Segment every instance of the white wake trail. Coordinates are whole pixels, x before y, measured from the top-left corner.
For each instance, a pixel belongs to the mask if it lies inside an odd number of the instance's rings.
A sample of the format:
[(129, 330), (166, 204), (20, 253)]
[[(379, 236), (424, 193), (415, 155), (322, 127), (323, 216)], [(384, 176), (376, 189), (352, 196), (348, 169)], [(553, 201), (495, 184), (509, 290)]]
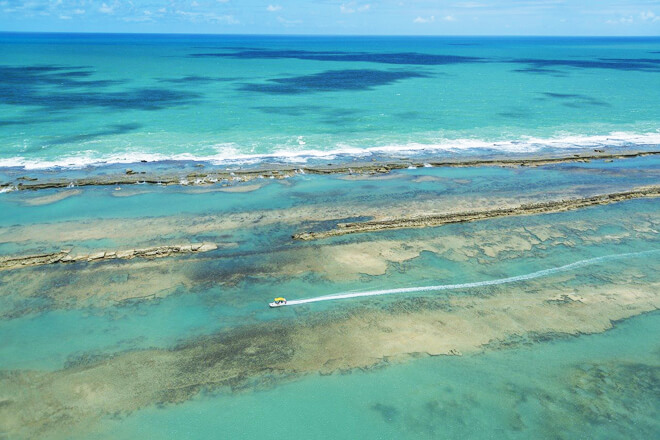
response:
[(287, 306), (311, 303), (325, 301), (330, 301), (353, 298), (394, 294), (464, 289), (479, 287), (505, 284), (534, 279), (606, 261), (621, 259), (653, 254), (660, 252), (660, 250), (653, 250), (640, 252), (618, 254), (582, 260), (573, 263), (558, 267), (546, 269), (523, 275), (485, 281), (457, 284), (452, 284), (416, 287), (377, 290), (362, 292), (354, 292), (342, 293), (312, 298), (287, 301)]

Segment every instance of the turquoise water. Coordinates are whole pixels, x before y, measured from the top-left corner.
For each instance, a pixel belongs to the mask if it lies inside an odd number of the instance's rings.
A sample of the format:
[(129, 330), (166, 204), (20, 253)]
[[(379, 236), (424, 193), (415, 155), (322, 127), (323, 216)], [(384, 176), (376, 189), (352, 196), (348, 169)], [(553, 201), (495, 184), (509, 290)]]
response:
[(0, 66), (4, 83), (0, 88), (0, 166), (44, 167), (166, 159), (203, 159), (221, 163), (292, 160), (323, 156), (330, 159), (340, 152), (356, 156), (367, 151), (385, 155), (425, 151), (440, 155), (553, 151), (569, 148), (617, 147), (636, 148), (658, 145), (660, 114), (660, 62), (657, 38), (379, 38), (28, 34), (1, 34), (0, 39)]
[[(604, 194), (626, 188), (655, 184), (660, 174), (660, 158), (653, 156), (610, 162), (597, 161), (590, 163), (548, 165), (543, 167), (510, 169), (494, 167), (462, 168), (426, 168), (392, 171), (394, 179), (346, 180), (339, 176), (297, 176), (284, 182), (267, 180), (259, 181), (259, 189), (246, 193), (226, 193), (218, 191), (199, 191), (179, 186), (124, 186), (129, 197), (111, 187), (98, 187), (86, 188), (83, 197), (71, 197), (52, 204), (33, 206), (27, 204), (32, 198), (58, 194), (61, 190), (46, 190), (35, 192), (9, 192), (0, 197), (0, 226), (37, 224), (43, 222), (94, 219), (133, 218), (145, 216), (156, 217), (177, 214), (191, 215), (224, 214), (261, 210), (268, 211), (314, 205), (321, 206), (350, 204), (357, 206), (364, 204), (377, 206), (390, 201), (421, 200), (438, 200), (443, 198), (500, 197), (516, 195), (523, 186), (528, 193), (542, 196), (550, 187), (554, 190), (573, 190), (579, 195)], [(423, 177), (433, 177), (437, 180), (423, 181)], [(161, 203), (165, 196), (170, 203)]]
[[(0, 256), (38, 254), (70, 249), (75, 253), (211, 241), (220, 247), (212, 252), (164, 258), (49, 265), (0, 271), (0, 438), (451, 438), (658, 438), (660, 318), (655, 308), (660, 272), (658, 198), (645, 198), (567, 212), (343, 236), (308, 242), (291, 240), (294, 233), (333, 229), (337, 223), (603, 194), (659, 184), (660, 157), (652, 157), (513, 168), (492, 167), (402, 169), (378, 176), (300, 175), (284, 180), (261, 179), (231, 186), (133, 185), (3, 192), (0, 196)], [(0, 181), (28, 174), (43, 181), (125, 173), (126, 163), (139, 172), (190, 173), (198, 160), (236, 168), (247, 164), (352, 162), (356, 157), (392, 160), (419, 154), (440, 158), (610, 150), (656, 149), (660, 141), (660, 63), (658, 38), (377, 38), (2, 34), (0, 43)], [(452, 290), (422, 291), (303, 304), (272, 310), (266, 304), (278, 295), (293, 300), (333, 294), (480, 282)], [(424, 350), (446, 352), (425, 340), (430, 318), (465, 355), (428, 357)], [(299, 356), (283, 367), (261, 351), (263, 335)], [(450, 323), (468, 316), (475, 330), (490, 337), (475, 346)], [(247, 359), (229, 386), (216, 377), (234, 359)], [(586, 261), (591, 263), (531, 279), (528, 274)], [(373, 349), (381, 348), (365, 363), (358, 355)], [(632, 316), (607, 329), (610, 318)], [(287, 340), (289, 332), (313, 341)], [(523, 277), (499, 286), (492, 281)]]
[[(162, 284), (141, 286), (141, 294), (167, 294), (156, 301), (131, 302), (110, 306), (104, 298), (113, 294), (136, 272), (128, 261), (114, 266), (49, 266), (22, 270), (16, 279), (11, 272), (0, 272), (0, 280), (6, 287), (0, 299), (0, 313), (8, 319), (0, 322), (0, 330), (5, 336), (0, 344), (0, 368), (60, 369), (70, 360), (90, 352), (101, 354), (154, 347), (167, 348), (181, 340), (250, 324), (257, 324), (280, 318), (298, 319), (320, 311), (338, 312), (356, 307), (388, 305), (399, 297), (356, 299), (340, 303), (320, 303), (271, 311), (263, 306), (275, 296), (299, 299), (345, 292), (478, 282), (523, 275), (592, 258), (660, 249), (657, 234), (634, 232), (630, 226), (657, 216), (657, 200), (645, 199), (569, 212), (528, 217), (515, 217), (432, 228), (352, 235), (326, 240), (323, 245), (370, 244), (389, 240), (411, 243), (442, 242), (444, 238), (490, 236), (518, 236), (521, 229), (549, 226), (567, 236), (548, 240), (524, 251), (510, 250), (491, 257), (478, 248), (466, 261), (454, 260), (451, 254), (424, 252), (410, 260), (390, 265), (385, 273), (327, 280), (322, 273), (279, 274), (279, 267), (300, 259), (306, 250), (316, 248), (317, 243), (291, 242), (290, 234), (316, 226), (306, 222), (244, 225), (237, 229), (189, 233), (199, 217), (212, 216), (220, 223), (224, 215), (259, 211), (264, 215), (313, 206), (320, 210), (335, 205), (366, 207), (395, 201), (467, 199), (488, 193), (492, 197), (514, 197), (523, 185), (533, 194), (535, 188), (570, 189), (574, 184), (583, 191), (591, 186), (596, 193), (657, 182), (657, 159), (653, 157), (606, 163), (573, 164), (521, 169), (479, 168), (401, 170), (393, 173), (400, 178), (388, 180), (346, 181), (340, 176), (298, 176), (284, 185), (276, 180), (251, 193), (187, 193), (185, 188), (149, 186), (130, 197), (116, 197), (113, 188), (85, 188), (79, 195), (38, 207), (23, 203), (43, 193), (16, 192), (4, 194), (1, 203), (5, 226), (44, 228), (60, 224), (83, 229), (97, 221), (109, 220), (121, 226), (109, 236), (101, 229), (97, 239), (84, 242), (49, 235), (47, 240), (11, 241), (11, 233), (3, 238), (0, 248), (5, 254), (52, 252), (74, 244), (76, 249), (109, 249), (177, 242), (202, 241), (238, 243), (236, 247), (222, 248), (198, 257), (183, 257), (170, 264), (166, 259), (153, 268), (139, 269), (146, 278), (163, 278)], [(658, 262), (658, 254), (608, 261), (571, 272), (605, 273), (616, 268), (646, 268), (651, 272)], [(165, 236), (158, 228), (139, 237), (123, 236), (133, 221), (146, 219), (156, 225), (159, 219), (175, 219)], [(83, 301), (56, 302), (57, 296), (100, 287), (106, 294)], [(480, 289), (419, 293), (409, 296), (464, 295)], [(421, 176), (446, 179), (438, 182), (416, 182)], [(45, 276), (30, 283), (31, 274)], [(238, 276), (235, 282), (226, 282), (227, 276)], [(28, 334), (31, 344), (23, 344)], [(85, 338), (67, 336), (85, 334)], [(460, 186), (450, 179), (460, 179)]]
[(611, 332), (491, 353), (470, 356), (429, 358), (370, 372), (357, 371), (347, 375), (313, 376), (265, 391), (248, 391), (231, 396), (207, 395), (175, 407), (149, 409), (118, 422), (106, 421), (103, 434), (88, 438), (133, 438), (137, 435), (155, 438), (257, 438), (264, 439), (297, 438), (317, 439), (332, 438), (392, 439), (479, 438), (483, 439), (574, 438), (654, 438), (660, 433), (658, 383), (660, 365), (658, 340), (647, 336), (660, 333), (660, 316), (655, 313), (618, 324)]
[[(657, 183), (658, 159), (651, 157), (621, 161), (568, 164), (529, 168), (425, 168), (395, 171), (389, 179), (345, 180), (344, 176), (300, 176), (284, 181), (269, 181), (249, 193), (202, 192), (184, 187), (136, 186), (135, 194), (118, 197), (113, 188), (89, 187), (65, 199), (30, 206), (29, 201), (58, 194), (55, 190), (2, 194), (2, 253), (52, 251), (71, 245), (82, 250), (194, 241), (237, 244), (205, 254), (156, 260), (44, 266), (0, 272), (0, 381), (9, 381), (13, 374), (69, 375), (73, 388), (87, 367), (154, 350), (175, 353), (178, 347), (238, 331), (290, 324), (340, 321), (353, 314), (416, 312), (419, 303), (431, 306), (457, 298), (485, 298), (520, 292), (519, 300), (547, 288), (560, 292), (597, 292), (621, 281), (624, 289), (647, 290), (660, 281), (657, 200), (643, 199), (557, 214), (505, 218), (439, 227), (350, 235), (312, 243), (291, 241), (291, 233), (326, 226), (307, 219), (305, 212), (340, 209), (366, 211), (390, 204), (396, 209), (430, 200), (440, 204), (483, 197), (516, 198), (522, 186), (530, 197), (543, 197), (547, 189), (585, 195)], [(501, 347), (485, 346), (482, 353), (406, 360), (402, 363), (383, 361), (379, 368), (338, 370), (327, 376), (311, 372), (280, 377), (254, 376), (238, 387), (210, 387), (177, 404), (157, 400), (136, 410), (124, 409), (77, 421), (51, 422), (38, 438), (209, 438), (354, 438), (651, 438), (658, 435), (658, 314), (652, 313), (616, 324), (616, 329), (593, 335), (516, 334)], [(508, 284), (314, 303), (272, 310), (265, 306), (276, 295), (296, 299), (347, 292), (489, 281), (536, 272), (594, 258), (618, 255), (587, 266)], [(382, 274), (352, 273), (349, 264), (334, 275), (332, 251), (345, 246), (383, 247), (396, 253), (429, 245), (437, 246), (399, 262), (387, 262)], [(246, 217), (234, 227), (195, 230), (205, 216), (220, 224), (230, 216)], [(60, 402), (46, 391), (49, 378), (28, 382), (38, 401)], [(114, 301), (126, 289), (147, 299)], [(88, 231), (87, 242), (69, 238), (77, 231)], [(250, 215), (277, 220), (269, 223), (252, 222)], [(284, 418), (273, 425), (273, 414), (283, 414)], [(312, 258), (319, 266), (302, 264)], [(113, 394), (100, 401), (114, 402)], [(20, 398), (21, 393), (0, 398)], [(525, 239), (530, 245), (514, 245)]]

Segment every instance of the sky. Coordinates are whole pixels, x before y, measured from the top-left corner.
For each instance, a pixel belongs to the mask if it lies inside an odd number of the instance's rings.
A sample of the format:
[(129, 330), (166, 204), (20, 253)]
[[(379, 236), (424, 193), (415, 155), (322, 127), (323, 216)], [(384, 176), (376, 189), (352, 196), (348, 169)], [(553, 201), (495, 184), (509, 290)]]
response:
[(143, 0), (0, 0), (0, 31), (63, 32), (209, 33), (228, 34), (432, 35), (567, 35), (660, 36), (660, 0), (486, 0), (464, 1), (422, 0), (350, 0), (167, 0), (163, 1)]

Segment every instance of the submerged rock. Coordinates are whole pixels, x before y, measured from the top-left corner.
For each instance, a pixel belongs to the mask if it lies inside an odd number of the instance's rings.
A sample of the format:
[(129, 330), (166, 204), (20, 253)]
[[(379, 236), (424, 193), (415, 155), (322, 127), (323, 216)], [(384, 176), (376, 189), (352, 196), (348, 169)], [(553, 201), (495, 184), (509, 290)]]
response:
[(651, 198), (660, 197), (660, 186), (650, 186), (624, 192), (612, 193), (580, 198), (525, 204), (508, 208), (499, 208), (477, 211), (462, 212), (447, 214), (423, 216), (408, 218), (398, 218), (382, 220), (373, 220), (361, 222), (338, 223), (336, 228), (328, 231), (299, 233), (292, 236), (293, 239), (306, 241), (356, 233), (398, 229), (433, 227), (446, 224), (468, 222), (500, 217), (554, 213), (575, 210), (593, 206), (604, 205), (639, 198)]

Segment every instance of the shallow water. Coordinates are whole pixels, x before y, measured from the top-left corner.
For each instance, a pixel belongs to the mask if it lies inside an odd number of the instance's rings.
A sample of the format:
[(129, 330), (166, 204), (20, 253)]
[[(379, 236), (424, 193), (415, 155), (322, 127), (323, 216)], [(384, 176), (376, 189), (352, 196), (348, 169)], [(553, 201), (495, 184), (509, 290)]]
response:
[(538, 438), (652, 438), (660, 434), (658, 385), (660, 370), (660, 346), (657, 339), (649, 336), (660, 333), (660, 315), (654, 313), (617, 324), (615, 329), (603, 334), (538, 343), (528, 342), (511, 349), (468, 356), (427, 358), (375, 370), (325, 376), (313, 375), (289, 384), (272, 387), (266, 382), (264, 390), (248, 390), (236, 393), (204, 395), (184, 404), (146, 410), (118, 421), (104, 421), (102, 432), (85, 438), (132, 438), (137, 435), (164, 438), (206, 438), (213, 436), (251, 438), (343, 438), (356, 437), (368, 439), (411, 438), (491, 438), (495, 439)]
[[(348, 174), (310, 175), (196, 186), (121, 185), (0, 193), (0, 256), (20, 256), (69, 250), (74, 255), (158, 246), (215, 243), (217, 250), (161, 258), (51, 264), (0, 271), (0, 438), (353, 438), (653, 438), (660, 435), (658, 421), (660, 221), (657, 198), (642, 198), (572, 211), (340, 236), (316, 241), (293, 241), (292, 234), (333, 229), (338, 223), (459, 212), (628, 191), (659, 184), (660, 157), (652, 156), (612, 161), (599, 160), (528, 167), (405, 168), (382, 175)], [(3, 183), (27, 175), (38, 182), (123, 174), (128, 161), (169, 158), (186, 160), (130, 164), (136, 172), (184, 174), (248, 162), (260, 155), (316, 155), (316, 161), (354, 163), (360, 151), (377, 148), (374, 158), (397, 160), (413, 151), (446, 160), (456, 154), (488, 156), (527, 152), (657, 149), (658, 65), (649, 53), (658, 39), (434, 39), (17, 35), (3, 34), (0, 68), (13, 87), (0, 87), (0, 164), (26, 167), (0, 169)], [(271, 310), (266, 304), (278, 295), (294, 300), (351, 292), (393, 290), (393, 294), (308, 303)], [(42, 168), (49, 164), (86, 164), (98, 160), (110, 161), (95, 168)], [(461, 285), (451, 289), (419, 290), (436, 285)], [(282, 158), (268, 157), (265, 164), (276, 165)]]
[[(51, 204), (34, 206), (23, 203), (36, 195), (24, 192), (4, 194), (1, 201), (6, 222), (21, 225), (6, 232), (0, 249), (6, 254), (54, 251), (73, 245), (74, 252), (205, 240), (233, 245), (207, 254), (146, 262), (115, 262), (35, 267), (0, 273), (4, 293), (0, 297), (1, 367), (57, 370), (73, 359), (93, 353), (99, 355), (131, 349), (164, 348), (192, 337), (276, 319), (301, 319), (309, 314), (372, 304), (385, 304), (398, 299), (362, 298), (339, 304), (323, 303), (269, 311), (264, 305), (275, 296), (285, 296), (292, 300), (346, 292), (483, 282), (524, 275), (589, 259), (659, 249), (657, 200), (642, 199), (565, 213), (495, 219), (489, 221), (339, 237), (317, 243), (294, 242), (289, 237), (297, 230), (325, 225), (308, 222), (306, 214), (294, 215), (297, 209), (316, 206), (332, 218), (331, 206), (355, 207), (355, 214), (388, 202), (402, 203), (403, 210), (422, 200), (435, 200), (440, 205), (476, 197), (518, 197), (518, 187), (545, 187), (578, 195), (625, 189), (657, 181), (657, 158), (648, 158), (606, 163), (546, 166), (535, 169), (464, 168), (458, 169), (429, 168), (393, 172), (396, 179), (348, 181), (341, 176), (299, 176), (288, 181), (289, 185), (271, 181), (252, 193), (192, 192), (182, 187), (145, 187), (132, 197), (120, 197), (110, 188), (84, 188), (80, 194)], [(658, 264), (658, 254), (652, 253), (645, 257), (633, 256), (568, 272), (598, 274), (601, 270), (629, 264), (626, 260)], [(219, 228), (228, 214), (248, 217), (227, 230)], [(251, 223), (249, 213), (256, 211), (260, 217), (276, 216), (276, 223)], [(457, 289), (452, 295), (477, 293), (480, 289)], [(203, 229), (195, 229), (203, 216), (212, 216)], [(75, 230), (87, 231), (86, 240), (76, 239)], [(133, 236), (138, 221), (146, 222)], [(526, 288), (524, 281), (511, 288)], [(404, 297), (426, 295), (412, 292)], [(438, 180), (420, 182), (428, 176)]]

